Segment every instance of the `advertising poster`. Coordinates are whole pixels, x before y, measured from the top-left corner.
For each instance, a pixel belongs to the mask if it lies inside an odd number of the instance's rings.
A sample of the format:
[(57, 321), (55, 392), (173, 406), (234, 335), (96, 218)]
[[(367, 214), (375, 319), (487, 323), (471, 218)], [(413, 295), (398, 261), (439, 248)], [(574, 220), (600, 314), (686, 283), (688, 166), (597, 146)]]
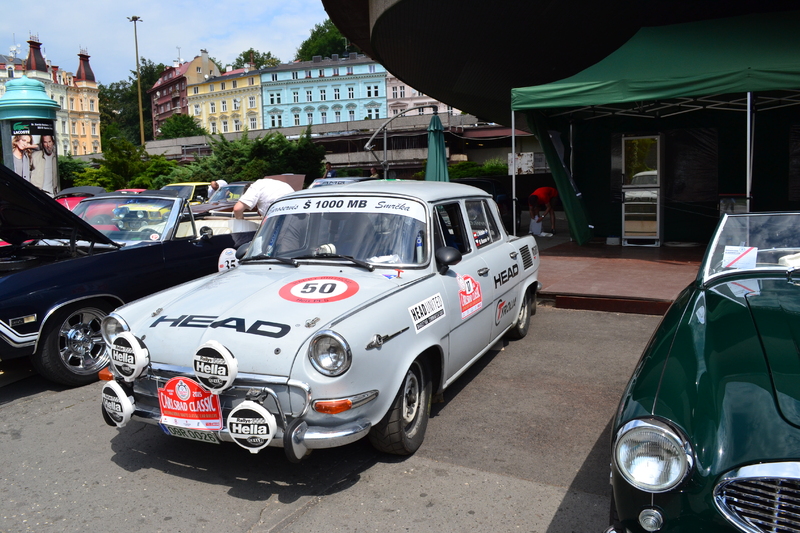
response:
[(38, 119), (36, 120), (14, 120), (11, 125), (11, 141), (13, 157), (13, 170), (23, 178), (52, 196), (59, 190), (59, 184), (57, 164), (57, 148), (54, 121)]

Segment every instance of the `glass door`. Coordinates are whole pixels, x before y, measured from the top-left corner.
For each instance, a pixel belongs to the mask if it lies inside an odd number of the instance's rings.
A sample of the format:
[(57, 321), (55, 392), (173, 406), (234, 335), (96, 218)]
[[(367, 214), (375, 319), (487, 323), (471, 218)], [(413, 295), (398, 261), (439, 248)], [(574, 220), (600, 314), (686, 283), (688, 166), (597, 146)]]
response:
[(661, 236), (661, 228), (660, 161), (659, 136), (625, 136), (623, 140), (623, 177), (622, 244), (626, 246), (660, 246)]

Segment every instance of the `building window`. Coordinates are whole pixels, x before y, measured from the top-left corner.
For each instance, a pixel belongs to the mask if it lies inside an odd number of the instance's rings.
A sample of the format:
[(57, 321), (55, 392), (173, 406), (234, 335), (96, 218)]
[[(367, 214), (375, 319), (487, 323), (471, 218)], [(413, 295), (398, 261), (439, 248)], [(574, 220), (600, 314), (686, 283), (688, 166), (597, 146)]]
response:
[(203, 67), (198, 66), (197, 68), (196, 66), (196, 71), (197, 73), (201, 73), (202, 72), (201, 68)]
[(237, 84), (237, 80), (233, 80), (232, 83), (232, 88), (237, 88), (238, 82)]
[(282, 116), (280, 115), (271, 115), (270, 117), (271, 123), (271, 127), (275, 128), (278, 127), (282, 127)]
[(249, 121), (250, 125), (249, 128), (252, 130), (257, 129), (257, 121), (256, 117), (250, 117)]
[(349, 110), (348, 115), (350, 121), (354, 121), (355, 119), (355, 110)]
[(305, 73), (305, 77), (307, 78), (311, 78), (312, 76), (312, 71), (310, 70), (306, 70)]
[(68, 133), (67, 132), (67, 128), (65, 119), (61, 121), (62, 126), (61, 131), (64, 134)]
[(223, 120), (222, 123), (222, 131), (223, 133), (227, 133), (229, 130), (228, 126), (228, 122), (227, 120)]
[(294, 103), (298, 103), (299, 101), (299, 95), (298, 91), (293, 91), (293, 101)]
[(292, 74), (292, 79), (297, 80), (299, 76), (299, 73), (297, 71), (293, 71)]
[(216, 106), (215, 102), (211, 102), (210, 101), (209, 106), (210, 113), (216, 113)]
[(254, 79), (255, 78), (252, 77), (248, 78), (248, 85), (252, 86), (253, 84), (254, 86)]
[(193, 94), (199, 94), (199, 87), (195, 86), (194, 88), (193, 86)]
[(228, 101), (225, 100), (221, 101), (221, 112), (227, 112), (227, 102)]
[(240, 109), (240, 101), (238, 98), (234, 98), (233, 101), (233, 110), (236, 111)]
[(76, 135), (77, 133), (77, 126), (75, 121), (72, 121), (71, 124), (71, 131), (72, 135)]
[(274, 81), (278, 81), (278, 74), (276, 73), (272, 73), (271, 76), (271, 80)]
[(369, 67), (369, 73), (375, 73), (376, 71), (376, 66), (374, 64), (370, 64)]
[(90, 106), (90, 111), (94, 112), (95, 110), (95, 103), (94, 99), (90, 99), (89, 102)]
[(340, 89), (338, 88), (334, 88), (333, 91), (334, 96), (334, 100), (340, 100)]
[(366, 86), (367, 90), (367, 97), (375, 97), (379, 96), (378, 91), (378, 85), (368, 85)]
[(59, 99), (61, 109), (64, 109), (65, 101), (65, 99), (62, 95)]
[(296, 112), (293, 116), (294, 120), (294, 125), (296, 126), (300, 126), (300, 115), (297, 113)]
[(214, 92), (215, 88), (214, 90), (214, 84), (212, 83), (210, 84), (209, 85), (209, 92)]
[(280, 93), (271, 93), (270, 92), (269, 97), (270, 104), (280, 104), (281, 102), (281, 97)]
[(378, 119), (379, 117), (379, 110), (377, 109), (368, 109), (367, 112), (367, 118), (370, 119)]
[(307, 113), (307, 122), (309, 125), (313, 124), (313, 113)]
[(327, 124), (327, 112), (323, 111), (320, 112), (321, 123), (323, 124)]
[(418, 115), (424, 115), (424, 108), (422, 107), (421, 106), (418, 110)]
[(236, 119), (234, 119), (234, 131), (238, 132), (241, 131), (241, 124), (240, 120)]
[(95, 122), (91, 123), (91, 133), (94, 137), (95, 136), (97, 135), (96, 124)]
[(324, 69), (319, 69), (319, 77), (325, 77), (325, 73)]
[(308, 102), (312, 102), (313, 100), (312, 95), (312, 91), (310, 90), (306, 90), (306, 101)]
[(256, 107), (256, 97), (254, 96), (249, 96), (248, 99), (248, 108), (252, 108)]
[(349, 99), (353, 99), (354, 97), (354, 87), (348, 87), (348, 97)]
[(392, 88), (392, 98), (396, 99), (398, 96), (397, 88), (398, 87), (394, 86)]
[(69, 108), (70, 110), (74, 110), (74, 98), (70, 98), (69, 101)]
[(352, 75), (353, 73), (353, 68), (352, 66), (348, 66), (347, 68), (346, 66), (346, 74), (348, 75)]
[(339, 69), (338, 67), (334, 67), (332, 70), (332, 75), (334, 76), (338, 76), (339, 74)]
[(226, 88), (226, 82), (221, 82), (220, 85), (220, 90), (224, 91)]
[(211, 132), (212, 134), (216, 134), (218, 130), (217, 129), (217, 124), (214, 120), (210, 123), (211, 127)]
[(194, 115), (196, 115), (196, 116), (201, 114), (201, 109), (199, 104), (194, 104)]
[(326, 101), (326, 90), (324, 89), (320, 89), (320, 100), (322, 101)]
[(404, 98), (405, 96), (405, 86), (400, 86), (399, 88), (400, 94), (400, 98)]
[(397, 115), (399, 114), (399, 110), (397, 109), (393, 109), (392, 111), (393, 115)]
[(341, 122), (341, 113), (340, 111), (336, 111), (334, 112), (335, 118), (335, 122)]

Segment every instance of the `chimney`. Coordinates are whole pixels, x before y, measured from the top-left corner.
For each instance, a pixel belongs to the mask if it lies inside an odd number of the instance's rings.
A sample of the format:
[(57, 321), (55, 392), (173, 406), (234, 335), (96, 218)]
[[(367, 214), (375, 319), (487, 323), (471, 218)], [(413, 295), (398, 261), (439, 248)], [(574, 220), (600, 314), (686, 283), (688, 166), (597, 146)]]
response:
[(210, 76), (211, 74), (211, 70), (208, 52), (206, 49), (201, 49), (201, 65), (202, 73), (206, 74)]
[(323, 61), (322, 60), (322, 56), (317, 55), (312, 57), (312, 61), (315, 63)]
[(332, 53), (331, 58), (334, 61), (338, 61), (339, 59), (339, 55), (337, 54), (333, 54)]
[(36, 71), (47, 72), (47, 66), (41, 51), (41, 44), (35, 36), (31, 36), (29, 41), (27, 41), (29, 45), (29, 51), (26, 62), (26, 69), (29, 71)]
[(89, 63), (89, 56), (86, 49), (82, 49), (78, 55), (79, 59), (79, 66), (75, 75), (75, 79), (79, 80), (95, 82), (96, 80), (92, 70)]

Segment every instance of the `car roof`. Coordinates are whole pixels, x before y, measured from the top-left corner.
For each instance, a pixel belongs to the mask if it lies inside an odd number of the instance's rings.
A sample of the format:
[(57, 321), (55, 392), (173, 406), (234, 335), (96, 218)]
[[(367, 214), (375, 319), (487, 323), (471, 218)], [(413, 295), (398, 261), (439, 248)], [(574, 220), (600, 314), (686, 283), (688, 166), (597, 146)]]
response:
[(442, 182), (407, 180), (369, 180), (340, 185), (333, 187), (320, 187), (302, 190), (290, 194), (294, 197), (305, 196), (363, 194), (380, 194), (403, 195), (415, 197), (427, 202), (436, 202), (442, 200), (465, 197), (479, 197), (492, 198), (488, 193), (478, 188), (463, 184), (448, 182)]
[(164, 186), (164, 187), (177, 186), (206, 186), (210, 185), (210, 182), (178, 182), (174, 183), (171, 183)]

